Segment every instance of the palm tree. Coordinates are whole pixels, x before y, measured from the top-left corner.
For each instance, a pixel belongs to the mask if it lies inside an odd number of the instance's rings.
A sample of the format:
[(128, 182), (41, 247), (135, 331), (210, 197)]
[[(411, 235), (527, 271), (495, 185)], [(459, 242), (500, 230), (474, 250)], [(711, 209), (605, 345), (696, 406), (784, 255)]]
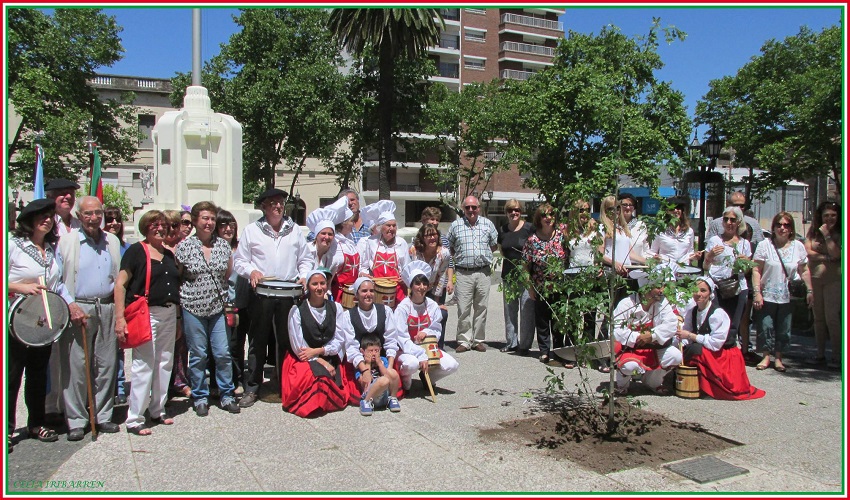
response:
[(441, 30), (446, 26), (438, 9), (412, 8), (377, 9), (373, 8), (352, 9), (348, 8), (337, 8), (330, 13), (329, 27), (344, 48), (355, 56), (359, 56), (369, 49), (374, 49), (378, 56), (379, 66), (379, 82), (378, 103), (380, 142), (378, 149), (379, 157), (379, 199), (390, 199), (389, 171), (392, 151), (392, 110), (395, 65), (398, 59), (417, 59), (427, 53), (427, 48), (438, 44)]

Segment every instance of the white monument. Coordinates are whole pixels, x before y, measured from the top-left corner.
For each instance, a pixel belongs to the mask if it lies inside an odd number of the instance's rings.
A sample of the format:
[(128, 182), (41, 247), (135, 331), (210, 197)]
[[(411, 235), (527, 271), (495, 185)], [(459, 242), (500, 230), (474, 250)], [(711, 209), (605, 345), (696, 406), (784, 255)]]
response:
[(207, 89), (200, 86), (188, 86), (186, 92), (182, 110), (165, 112), (151, 131), (154, 148), (154, 180), (152, 192), (153, 201), (135, 214), (135, 221), (147, 210), (180, 209), (181, 204), (191, 206), (200, 201), (211, 201), (217, 206), (233, 213), (239, 223), (240, 231), (250, 222), (257, 220), (262, 214), (251, 205), (242, 203), (242, 127), (231, 115), (213, 112)]

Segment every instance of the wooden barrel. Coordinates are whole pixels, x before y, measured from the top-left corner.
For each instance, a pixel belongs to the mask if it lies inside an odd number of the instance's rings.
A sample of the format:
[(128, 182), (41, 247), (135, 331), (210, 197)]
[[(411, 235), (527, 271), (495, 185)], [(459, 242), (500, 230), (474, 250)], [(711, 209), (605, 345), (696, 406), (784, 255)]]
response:
[(355, 300), (354, 293), (352, 287), (349, 285), (344, 287), (343, 292), (341, 298), (341, 304), (344, 309), (349, 309), (353, 308), (355, 304)]
[(696, 367), (684, 366), (680, 365), (677, 369), (676, 374), (676, 396), (687, 399), (698, 399), (700, 395), (699, 384), (699, 374)]
[(428, 356), (428, 360), (429, 366), (439, 366), (441, 354), (438, 345), (438, 341), (436, 336), (430, 335), (423, 338), (419, 345), (424, 348)]
[(393, 309), (396, 307), (396, 289), (397, 283), (395, 280), (387, 278), (374, 278), (375, 288), (375, 302), (383, 304)]

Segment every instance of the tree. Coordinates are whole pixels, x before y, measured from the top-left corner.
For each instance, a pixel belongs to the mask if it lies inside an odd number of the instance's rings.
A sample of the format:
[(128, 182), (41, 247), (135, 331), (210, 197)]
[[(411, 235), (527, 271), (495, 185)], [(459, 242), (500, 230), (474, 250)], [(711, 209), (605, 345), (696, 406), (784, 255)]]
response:
[(685, 34), (673, 27), (661, 28), (659, 19), (654, 19), (648, 36), (628, 38), (613, 26), (604, 27), (598, 35), (570, 32), (568, 37), (560, 42), (553, 65), (525, 82), (507, 82), (503, 91), (515, 97), (506, 101), (517, 118), (506, 134), (522, 153), (520, 168), (529, 175), (528, 185), (538, 189), (551, 202), (560, 203), (578, 196), (587, 196), (613, 192), (621, 174), (627, 174), (640, 184), (653, 188), (658, 186), (660, 166), (665, 163), (672, 168), (685, 155), (690, 123), (683, 102), (683, 96), (667, 82), (658, 81), (653, 73), (664, 66), (657, 52), (660, 30), (668, 43), (685, 38)]
[(379, 121), (379, 199), (390, 199), (389, 169), (393, 152), (392, 127), (394, 110), (391, 104), (393, 100), (395, 69), (398, 60), (417, 59), (426, 53), (428, 47), (439, 43), (440, 30), (446, 28), (438, 9), (426, 9), (406, 8), (384, 9), (365, 8), (361, 9), (333, 9), (330, 18), (329, 27), (347, 51), (359, 57), (371, 49), (378, 59), (379, 86), (377, 98)]
[(8, 13), (8, 73), (9, 103), (21, 120), (8, 143), (8, 160), (11, 183), (20, 186), (31, 183), (35, 157), (33, 145), (37, 134), (41, 133), (40, 141), (46, 153), (43, 165), (46, 179), (58, 177), (77, 178), (88, 166), (88, 146), (85, 142), (89, 125), (100, 149), (104, 165), (132, 161), (136, 154), (139, 136), (132, 93), (127, 93), (117, 100), (102, 100), (89, 84), (98, 68), (110, 66), (121, 59), (123, 51), (119, 35), (121, 30), (113, 17), (102, 14), (100, 9), (56, 9), (51, 16), (40, 10), (29, 8), (9, 8)]
[[(337, 69), (343, 63), (338, 46), (327, 31), (327, 11), (316, 9), (241, 9), (235, 21), (241, 28), (222, 48), (221, 53), (206, 64), (201, 83), (209, 90), (212, 105), (218, 111), (232, 115), (243, 127), (244, 176), (248, 187), (260, 180), (267, 189), (275, 185), (275, 169), (283, 162), (298, 175), (308, 158), (328, 159), (333, 156), (344, 135), (345, 108), (344, 77)], [(171, 95), (172, 104), (179, 108), (185, 87), (191, 83), (190, 75), (183, 73), (173, 79), (175, 91)]]
[(837, 184), (840, 192), (842, 151), (842, 114), (843, 39), (841, 26), (833, 26), (816, 33), (805, 27), (801, 28), (798, 34), (782, 41), (770, 40), (761, 47), (761, 55), (754, 57), (734, 75), (711, 81), (709, 91), (696, 106), (697, 122), (714, 126), (719, 134), (725, 136), (727, 147), (735, 148), (735, 165), (764, 170), (746, 181), (754, 198), (783, 185), (790, 179), (802, 180), (815, 176), (830, 175)]
[(432, 87), (423, 117), (424, 133), (435, 138), (421, 141), (423, 147), (439, 153), (439, 169), (430, 170), (429, 174), (446, 193), (461, 189), (459, 200), (472, 194), (472, 190), (485, 191), (494, 173), (508, 170), (515, 157), (506, 141), (502, 140), (506, 129), (515, 117), (507, 111), (512, 108), (504, 102), (511, 97), (500, 91), (501, 83), (497, 80), (490, 83), (475, 83), (466, 86), (458, 93), (440, 84)]
[[(103, 184), (103, 190), (104, 200), (103, 204), (104, 208), (109, 206), (118, 208), (121, 212), (123, 221), (131, 221), (133, 217), (134, 209), (132, 200), (127, 192), (124, 188), (114, 186), (110, 184)], [(76, 193), (77, 199), (89, 193), (90, 183), (86, 182), (80, 191)]]

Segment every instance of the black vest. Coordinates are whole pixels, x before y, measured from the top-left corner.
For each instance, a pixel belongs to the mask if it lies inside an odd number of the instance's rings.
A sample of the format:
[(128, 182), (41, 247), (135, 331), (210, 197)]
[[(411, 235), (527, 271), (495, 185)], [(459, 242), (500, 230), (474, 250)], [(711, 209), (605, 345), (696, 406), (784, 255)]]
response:
[[(709, 307), (708, 312), (702, 325), (697, 325), (697, 312), (699, 308), (695, 307), (692, 312), (692, 321), (697, 334), (710, 335), (711, 329), (709, 322), (709, 319), (719, 307), (712, 303)], [(722, 348), (727, 349), (736, 346), (737, 338), (737, 332), (727, 332), (727, 337)]]
[(348, 312), (354, 332), (355, 338), (359, 344), (362, 338), (362, 337), (368, 333), (376, 334), (380, 339), (381, 345), (383, 346), (385, 340), (386, 310), (384, 304), (373, 304), (377, 311), (377, 326), (373, 332), (368, 332), (363, 323), (358, 311), (358, 307), (350, 308)]
[(327, 300), (325, 302), (325, 320), (320, 325), (313, 316), (310, 310), (309, 302), (305, 300), (298, 306), (300, 311), (301, 319), (302, 334), (305, 341), (309, 347), (314, 348), (322, 347), (328, 343), (334, 337), (336, 329), (336, 311), (334, 302)]

